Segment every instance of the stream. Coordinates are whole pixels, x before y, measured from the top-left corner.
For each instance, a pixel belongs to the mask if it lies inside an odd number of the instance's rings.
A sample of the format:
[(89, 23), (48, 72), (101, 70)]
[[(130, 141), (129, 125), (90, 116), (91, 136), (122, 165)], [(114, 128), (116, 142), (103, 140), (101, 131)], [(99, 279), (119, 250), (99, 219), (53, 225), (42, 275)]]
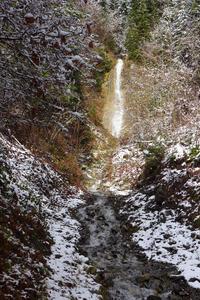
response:
[(91, 272), (97, 274), (97, 278), (104, 288), (103, 295), (105, 300), (140, 300), (144, 299), (153, 300), (158, 300), (160, 299), (167, 300), (170, 292), (169, 287), (169, 278), (167, 281), (168, 272), (173, 271), (173, 268), (165, 268), (158, 264), (148, 263), (145, 257), (140, 254), (140, 250), (132, 245), (127, 238), (121, 227), (121, 222), (117, 215), (113, 206), (113, 198), (105, 194), (93, 194), (91, 198), (90, 204), (80, 210), (79, 215), (80, 220), (85, 226), (84, 235), (80, 248), (83, 254), (87, 255), (95, 269)]
[(111, 73), (111, 78), (109, 82), (106, 84), (108, 84), (107, 91), (106, 89), (107, 94), (106, 96), (108, 100), (105, 105), (104, 109), (103, 124), (104, 128), (108, 130), (114, 137), (118, 139), (120, 137), (122, 130), (123, 126), (124, 106), (124, 100), (122, 88), (122, 74), (124, 66), (124, 63), (122, 59), (118, 59), (116, 65), (114, 69)]
[[(190, 289), (183, 278), (179, 276), (174, 266), (150, 261), (142, 253), (138, 246), (133, 243), (127, 229), (124, 229), (125, 225), (125, 221), (118, 216), (120, 197), (101, 190), (101, 185), (97, 184), (96, 189), (92, 188), (89, 199), (86, 206), (79, 209), (78, 217), (83, 226), (82, 238), (79, 245), (81, 253), (88, 257), (89, 261), (92, 266), (91, 273), (96, 276), (97, 281), (102, 285), (102, 300), (180, 300), (199, 299), (195, 296), (190, 297)], [(112, 75), (113, 80), (109, 84), (108, 101), (105, 106), (105, 111), (103, 119), (103, 126), (117, 139), (122, 135), (124, 111), (124, 101), (122, 89), (122, 75), (124, 63), (122, 59), (118, 59), (116, 66)], [(102, 180), (104, 179), (102, 171)]]

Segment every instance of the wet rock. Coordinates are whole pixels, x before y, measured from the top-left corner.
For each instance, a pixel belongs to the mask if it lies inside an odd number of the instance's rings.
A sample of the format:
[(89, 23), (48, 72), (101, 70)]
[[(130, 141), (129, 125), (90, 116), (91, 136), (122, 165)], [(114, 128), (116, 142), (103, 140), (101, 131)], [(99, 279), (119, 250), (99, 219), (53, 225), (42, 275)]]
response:
[[(127, 225), (125, 219), (117, 218), (112, 202), (108, 198), (95, 195), (93, 203), (87, 209), (88, 215), (92, 211), (93, 218), (89, 219), (82, 209), (82, 225), (87, 228), (83, 233), (85, 238), (81, 240), (81, 249), (89, 259), (89, 265), (95, 266), (94, 268), (89, 266), (88, 272), (94, 274), (97, 281), (102, 285), (101, 292), (102, 299), (125, 300), (129, 300), (133, 299), (142, 300), (190, 300), (197, 300), (196, 294), (191, 294), (190, 289), (182, 278), (177, 278), (175, 268), (170, 265), (148, 261), (147, 257), (142, 252), (139, 246), (133, 243), (129, 237), (130, 236), (124, 228)], [(167, 232), (163, 232), (163, 236), (170, 241), (171, 237)], [(168, 252), (174, 252), (174, 246), (168, 246)], [(185, 290), (189, 292), (189, 297), (185, 294)], [(170, 274), (175, 274), (174, 276)]]
[(172, 240), (170, 240), (169, 243), (169, 245), (175, 245), (176, 243), (176, 241)]
[(166, 250), (172, 254), (176, 254), (178, 250), (176, 248), (170, 247), (164, 247)]
[(87, 215), (92, 218), (96, 217), (95, 216), (95, 212), (91, 211), (87, 211)]
[(165, 234), (162, 236), (166, 239), (168, 239), (172, 236), (171, 235), (166, 233), (167, 234)]
[(104, 282), (104, 285), (107, 287), (113, 287), (114, 284), (112, 278), (106, 278)]
[(161, 300), (163, 299), (158, 296), (152, 295), (151, 295), (147, 297), (147, 300)]
[(100, 216), (99, 217), (98, 215), (97, 220), (104, 221), (105, 221), (105, 217), (102, 215)]
[(112, 228), (111, 229), (112, 234), (117, 234), (118, 232), (116, 229)]
[(151, 277), (149, 273), (145, 273), (147, 274), (144, 274), (138, 277), (137, 280), (138, 283), (143, 283), (149, 281)]
[(183, 246), (186, 250), (190, 249), (190, 245), (188, 244), (186, 245), (185, 243)]
[(197, 278), (194, 277), (190, 279), (189, 282), (196, 282), (194, 281), (200, 282), (200, 280)]
[(181, 300), (184, 299), (180, 296), (176, 295), (170, 295), (169, 300)]

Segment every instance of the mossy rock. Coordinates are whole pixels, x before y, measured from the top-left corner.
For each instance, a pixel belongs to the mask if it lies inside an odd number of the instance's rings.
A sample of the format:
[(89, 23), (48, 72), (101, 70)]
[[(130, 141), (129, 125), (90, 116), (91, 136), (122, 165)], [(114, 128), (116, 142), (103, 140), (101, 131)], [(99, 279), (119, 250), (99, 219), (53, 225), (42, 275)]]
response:
[(97, 268), (94, 266), (90, 266), (87, 271), (88, 274), (96, 275), (97, 273)]
[(192, 148), (191, 147), (188, 160), (190, 161), (194, 161), (200, 159), (199, 155), (200, 157), (200, 150), (199, 146), (197, 146)]
[(108, 292), (108, 290), (104, 287), (102, 286), (100, 289), (100, 295), (102, 296), (102, 300), (109, 300), (110, 298)]
[(139, 227), (138, 225), (134, 225), (130, 224), (126, 226), (125, 229), (127, 233), (132, 234), (138, 232), (140, 228)]

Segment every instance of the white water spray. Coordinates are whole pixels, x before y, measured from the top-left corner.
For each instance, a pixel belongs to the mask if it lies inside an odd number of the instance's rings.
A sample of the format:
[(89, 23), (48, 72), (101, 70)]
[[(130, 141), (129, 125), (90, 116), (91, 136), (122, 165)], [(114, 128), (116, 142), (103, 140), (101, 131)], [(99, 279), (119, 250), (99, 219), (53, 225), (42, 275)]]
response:
[(113, 108), (112, 127), (112, 135), (116, 137), (117, 138), (119, 138), (122, 128), (123, 123), (124, 105), (124, 101), (123, 94), (121, 88), (121, 76), (123, 69), (123, 67), (124, 63), (122, 59), (118, 59), (115, 69), (115, 91), (113, 104)]

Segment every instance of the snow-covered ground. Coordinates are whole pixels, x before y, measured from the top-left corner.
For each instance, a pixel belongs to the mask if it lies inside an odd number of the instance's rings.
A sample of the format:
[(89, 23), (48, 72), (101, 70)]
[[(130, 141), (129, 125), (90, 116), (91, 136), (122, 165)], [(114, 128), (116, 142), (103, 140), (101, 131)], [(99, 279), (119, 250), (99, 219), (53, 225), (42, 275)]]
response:
[(98, 294), (99, 285), (95, 282), (93, 277), (87, 271), (89, 268), (88, 259), (82, 255), (80, 255), (77, 249), (77, 244), (80, 237), (80, 224), (73, 218), (70, 215), (69, 209), (75, 209), (82, 201), (79, 194), (72, 196), (68, 201), (63, 202), (63, 199), (58, 199), (57, 201), (55, 210), (51, 211), (51, 219), (49, 220), (50, 228), (50, 233), (53, 238), (55, 243), (52, 248), (52, 254), (49, 261), (49, 265), (53, 271), (52, 277), (48, 280), (48, 288), (50, 292), (50, 299), (54, 300), (57, 299), (73, 299), (82, 300), (87, 299), (96, 300), (101, 298)]
[[(47, 291), (49, 295), (49, 299), (78, 299), (76, 300), (86, 299), (90, 300), (101, 299), (98, 294), (99, 286), (95, 281), (93, 276), (88, 272), (89, 266), (87, 258), (79, 254), (77, 247), (79, 241), (81, 226), (73, 215), (73, 210), (84, 202), (82, 192), (69, 186), (67, 182), (59, 175), (47, 164), (40, 161), (14, 138), (9, 141), (1, 134), (0, 139), (1, 154), (0, 155), (1, 163), (6, 164), (6, 168), (9, 172), (5, 171), (1, 177), (4, 176), (7, 180), (7, 189), (11, 192), (15, 193), (19, 206), (22, 211), (30, 210), (34, 208), (38, 213), (38, 215), (42, 215), (54, 243), (51, 249), (51, 255), (46, 257), (46, 263), (40, 263), (40, 267), (47, 267), (51, 269), (50, 275), (46, 280)], [(10, 272), (18, 267), (18, 274), (24, 274), (26, 270), (20, 270), (20, 266), (15, 265)], [(5, 278), (12, 277), (12, 273), (3, 275)], [(27, 251), (34, 252), (34, 250), (27, 247)], [(29, 270), (30, 279), (32, 275)], [(28, 295), (31, 291), (26, 291)], [(33, 259), (32, 263), (35, 263)]]
[(132, 235), (133, 241), (137, 242), (149, 259), (159, 261), (171, 263), (175, 265), (183, 276), (186, 278), (190, 285), (196, 288), (200, 288), (200, 230), (191, 230), (191, 228), (176, 221), (176, 216), (173, 210), (168, 209), (164, 209), (160, 211), (148, 212), (146, 208), (151, 205), (152, 199), (150, 196), (149, 200), (146, 195), (141, 193), (137, 193), (131, 196), (126, 200), (125, 208), (121, 210), (121, 214), (128, 214), (128, 219), (131, 225), (139, 229)]
[(104, 184), (105, 188), (117, 195), (127, 195), (131, 192), (132, 188), (137, 180), (142, 171), (142, 168), (144, 164), (144, 160), (142, 151), (137, 148), (136, 146), (132, 145), (126, 145), (118, 147), (112, 156), (111, 173), (105, 180)]
[[(150, 260), (152, 260), (174, 264), (192, 287), (196, 288), (200, 288), (200, 232), (199, 227), (192, 226), (199, 217), (199, 205), (197, 199), (192, 197), (191, 190), (197, 196), (199, 192), (199, 173), (197, 169), (189, 159), (191, 151), (189, 147), (184, 146), (179, 143), (167, 149), (163, 163), (163, 167), (159, 176), (155, 183), (149, 184), (132, 192), (120, 202), (121, 208), (120, 214), (123, 218), (127, 219), (134, 232), (132, 236), (133, 241), (139, 245)], [(109, 188), (116, 194), (126, 194), (127, 190), (126, 177), (130, 180), (134, 178), (134, 174), (130, 177), (131, 172), (126, 169), (127, 163), (133, 173), (136, 172), (135, 177), (141, 174), (144, 161), (139, 150), (137, 156), (133, 145), (130, 145), (125, 148), (123, 147), (116, 152), (113, 159), (115, 174), (115, 185)], [(163, 187), (166, 192), (164, 202), (160, 202), (157, 192), (157, 189)], [(116, 172), (120, 168), (125, 172)], [(173, 166), (168, 162), (173, 159)], [(194, 161), (198, 156), (196, 153), (197, 157), (193, 157)], [(136, 162), (131, 165), (131, 161)]]

